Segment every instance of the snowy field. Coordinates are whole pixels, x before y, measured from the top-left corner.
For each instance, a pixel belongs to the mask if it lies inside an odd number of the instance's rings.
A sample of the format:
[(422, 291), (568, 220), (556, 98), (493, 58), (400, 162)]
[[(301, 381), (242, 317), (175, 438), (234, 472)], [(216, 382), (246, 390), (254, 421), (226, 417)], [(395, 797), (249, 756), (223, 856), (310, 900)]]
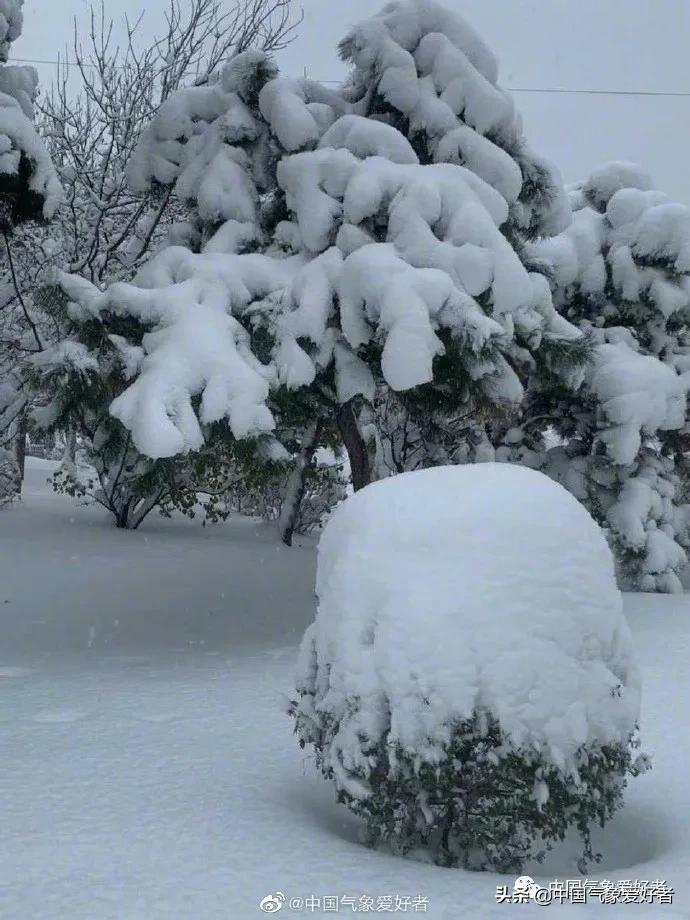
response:
[[(5, 920), (236, 920), (264, 916), (257, 904), (267, 893), (281, 891), (288, 897), (422, 896), (428, 900), (427, 916), (446, 919), (538, 916), (690, 918), (690, 737), (690, 596), (628, 595), (626, 605), (644, 675), (642, 742), (654, 758), (654, 770), (631, 783), (624, 811), (595, 840), (605, 856), (596, 879), (665, 879), (676, 891), (673, 905), (550, 906), (495, 904), (496, 886), (515, 879), (443, 869), (368, 851), (358, 843), (358, 823), (340, 806), (297, 745), (283, 708), (291, 689), (297, 643), (314, 614), (314, 547), (285, 549), (266, 526), (239, 519), (208, 529), (188, 520), (151, 518), (139, 533), (116, 532), (102, 512), (54, 495), (46, 484), (51, 464), (32, 460), (24, 501), (0, 513), (0, 916)], [(542, 880), (578, 878), (567, 844), (533, 875)], [(322, 909), (291, 911), (286, 903), (280, 916), (328, 915)]]

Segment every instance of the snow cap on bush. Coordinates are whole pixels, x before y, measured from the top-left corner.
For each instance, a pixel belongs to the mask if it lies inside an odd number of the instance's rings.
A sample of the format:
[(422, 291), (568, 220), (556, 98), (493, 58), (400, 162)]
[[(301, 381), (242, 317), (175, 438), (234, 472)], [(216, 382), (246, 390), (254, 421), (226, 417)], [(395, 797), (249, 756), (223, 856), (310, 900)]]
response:
[[(449, 737), (450, 724), (484, 709), (494, 715), (515, 744), (537, 747), (564, 771), (572, 767), (574, 751), (586, 742), (622, 742), (633, 729), (639, 713), (639, 684), (611, 555), (603, 533), (576, 499), (546, 476), (508, 463), (428, 469), (383, 480), (350, 497), (336, 512), (320, 540), (317, 585), (319, 608), (316, 622), (307, 630), (301, 652), (300, 689), (311, 690), (330, 674), (328, 691), (314, 703), (342, 722), (333, 746), (333, 759), (356, 757), (356, 733), (387, 730), (389, 739), (426, 756), (438, 756)], [(346, 715), (348, 703), (358, 698), (358, 711)]]

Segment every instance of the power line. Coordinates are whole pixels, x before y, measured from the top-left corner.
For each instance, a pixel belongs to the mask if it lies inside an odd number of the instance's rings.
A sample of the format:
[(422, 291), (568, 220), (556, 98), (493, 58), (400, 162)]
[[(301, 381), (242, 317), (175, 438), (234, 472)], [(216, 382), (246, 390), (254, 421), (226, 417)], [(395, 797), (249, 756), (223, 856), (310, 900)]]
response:
[[(643, 91), (621, 90), (589, 89), (565, 88), (538, 88), (505, 86), (504, 89), (510, 92), (517, 93), (551, 94), (586, 95), (648, 97), (667, 97), (690, 98), (690, 91)], [(338, 85), (343, 81), (332, 80), (318, 81), (330, 85)]]
[[(651, 97), (684, 98), (690, 98), (690, 91), (646, 91), (622, 90), (564, 88), (542, 87), (515, 87), (505, 86), (506, 90), (513, 93), (536, 94), (552, 94), (604, 96)], [(22, 63), (49, 65), (53, 66), (78, 67), (78, 63), (65, 60), (57, 61), (51, 60), (15, 58), (11, 61)], [(340, 80), (322, 80), (317, 82), (329, 85), (338, 85), (344, 81)], [(92, 64), (84, 64), (83, 66), (91, 68), (97, 66)], [(115, 69), (123, 69), (121, 66)]]
[(580, 89), (558, 88), (538, 88), (506, 87), (510, 92), (519, 93), (567, 94), (580, 95), (627, 96), (636, 97), (671, 97), (690, 98), (690, 92), (642, 91), (618, 90), (602, 90)]
[[(65, 60), (57, 60), (26, 59), (22, 58), (12, 57), (9, 63), (19, 62), (18, 63), (49, 65), (56, 67), (79, 67), (78, 63)], [(98, 65), (85, 63), (82, 66), (89, 68), (93, 68)], [(116, 66), (116, 69), (125, 69), (121, 66)]]

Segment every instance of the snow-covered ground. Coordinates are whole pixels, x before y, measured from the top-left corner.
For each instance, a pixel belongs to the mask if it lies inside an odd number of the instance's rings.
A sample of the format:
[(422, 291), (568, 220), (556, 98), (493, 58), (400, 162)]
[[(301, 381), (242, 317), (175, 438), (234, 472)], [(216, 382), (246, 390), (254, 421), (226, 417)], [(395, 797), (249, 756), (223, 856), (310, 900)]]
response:
[[(236, 920), (264, 916), (257, 904), (269, 892), (283, 891), (288, 898), (338, 896), (375, 898), (392, 895), (428, 898), (427, 916), (446, 919), (541, 916), (537, 906), (495, 904), (496, 886), (514, 879), (443, 869), (366, 850), (358, 843), (358, 823), (341, 807), (297, 745), (283, 707), (293, 684), (296, 647), (314, 612), (314, 554), (311, 546), (289, 550), (277, 544), (272, 529), (241, 519), (208, 529), (193, 521), (152, 519), (137, 533), (117, 532), (102, 512), (53, 495), (45, 482), (51, 465), (33, 459), (24, 501), (0, 513), (0, 917), (12, 920)], [(557, 916), (690, 918), (690, 739), (690, 595), (677, 596), (628, 595), (626, 605), (643, 671), (642, 731), (645, 749), (654, 755), (654, 770), (631, 783), (624, 811), (596, 839), (605, 856), (595, 878), (666, 880), (676, 891), (673, 905), (551, 906)], [(578, 878), (567, 845), (533, 875), (543, 880)], [(281, 917), (325, 916), (322, 903), (312, 911), (282, 908)], [(339, 914), (355, 915), (351, 907), (340, 906)]]

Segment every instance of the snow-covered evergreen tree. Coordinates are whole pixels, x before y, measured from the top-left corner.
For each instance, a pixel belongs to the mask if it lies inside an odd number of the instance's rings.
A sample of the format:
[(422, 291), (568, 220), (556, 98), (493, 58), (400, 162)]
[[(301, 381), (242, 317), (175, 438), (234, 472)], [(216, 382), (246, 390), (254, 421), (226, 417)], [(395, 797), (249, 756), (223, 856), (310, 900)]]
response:
[[(377, 15), (355, 27), (339, 45), (340, 56), (353, 67), (345, 92), (356, 114), (379, 120), (396, 127), (410, 142), (421, 163), (453, 163), (476, 174), (501, 195), (511, 210), (505, 233), (512, 235), (517, 248), (524, 238), (548, 236), (563, 230), (570, 220), (570, 208), (559, 177), (552, 165), (531, 151), (522, 131), (522, 121), (510, 95), (498, 85), (498, 61), (470, 24), (432, 0), (394, 0)], [(526, 289), (522, 289), (523, 304), (529, 302)]]
[(550, 472), (582, 500), (607, 530), (617, 555), (623, 582), (639, 590), (680, 591), (679, 573), (688, 562), (683, 547), (690, 547), (690, 508), (683, 484), (687, 483), (689, 454), (687, 396), (690, 385), (690, 211), (652, 188), (651, 177), (629, 163), (610, 163), (572, 191), (574, 222), (561, 236), (540, 242), (533, 250), (551, 275), (556, 306), (594, 342), (593, 360), (581, 387), (575, 391), (559, 388), (546, 374), (533, 380), (521, 428), (510, 431), (501, 456), (526, 462)]
[[(535, 349), (567, 380), (586, 357), (583, 340), (578, 342), (569, 326), (553, 314), (545, 280), (535, 273), (524, 244), (530, 239), (560, 232), (570, 221), (570, 209), (556, 169), (532, 151), (522, 132), (522, 122), (511, 97), (498, 85), (498, 62), (471, 26), (435, 3), (423, 1), (390, 3), (380, 14), (354, 28), (340, 45), (341, 56), (354, 66), (347, 91), (356, 111), (396, 126), (410, 141), (421, 163), (453, 163), (473, 172), (502, 196), (508, 206), (508, 217), (500, 227), (529, 275), (530, 295), (524, 274), (515, 280), (512, 309), (504, 312), (491, 291), (474, 294), (484, 309), (502, 324), (501, 360), (507, 361), (503, 380), (492, 385), (493, 393), (470, 385), (470, 399), (449, 400), (443, 372), (431, 386), (400, 394), (388, 387), (380, 387), (375, 405), (375, 425), (370, 428), (376, 439), (377, 474), (381, 475), (421, 466), (492, 459), (497, 433), (492, 430), (501, 415), (509, 416), (519, 402)], [(438, 369), (453, 362), (450, 348)]]
[[(497, 86), (497, 65), (490, 51), (463, 20), (428, 0), (401, 0), (352, 31), (340, 50), (353, 64), (353, 75), (342, 92), (329, 90), (311, 80), (282, 78), (266, 55), (252, 50), (231, 58), (219, 79), (172, 95), (151, 124), (128, 170), (133, 189), (170, 185), (192, 208), (192, 218), (173, 232), (171, 243), (140, 271), (134, 284), (80, 290), (80, 309), (93, 318), (119, 314), (134, 322), (127, 346), (133, 382), (111, 407), (143, 454), (162, 458), (201, 448), (207, 428), (223, 419), (234, 438), (254, 438), (265, 457), (314, 449), (304, 434), (323, 417), (335, 419), (349, 454), (355, 486), (368, 482), (370, 460), (361, 432), (367, 420), (376, 429), (376, 393), (394, 395), (403, 410), (421, 420), (433, 409), (435, 434), (452, 416), (466, 415), (487, 442), (485, 419), (516, 409), (523, 397), (521, 378), (535, 348), (556, 346), (566, 365), (582, 361), (582, 335), (555, 312), (546, 278), (532, 270), (524, 245), (532, 237), (561, 230), (570, 216), (558, 177), (528, 149), (511, 99)], [(444, 460), (439, 449), (423, 465)]]
[(36, 72), (32, 67), (7, 65), (11, 45), (21, 34), (23, 22), (22, 8), (24, 0), (0, 0), (0, 219), (5, 232), (23, 220), (52, 217), (61, 198), (61, 188), (46, 149), (33, 126), (33, 107), (39, 81)]

